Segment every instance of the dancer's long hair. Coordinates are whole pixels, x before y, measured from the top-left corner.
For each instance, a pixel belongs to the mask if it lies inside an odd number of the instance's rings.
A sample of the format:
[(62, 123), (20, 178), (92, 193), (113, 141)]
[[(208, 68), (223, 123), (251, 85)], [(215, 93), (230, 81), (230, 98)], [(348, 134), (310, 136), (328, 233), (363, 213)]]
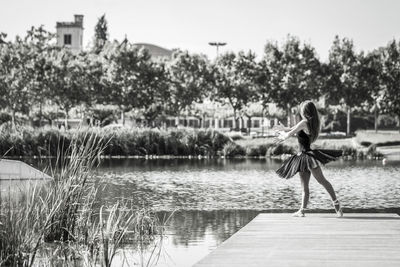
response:
[(305, 101), (300, 104), (300, 113), (307, 121), (308, 128), (310, 132), (310, 142), (313, 142), (318, 138), (320, 130), (320, 121), (318, 112), (313, 102), (309, 100)]

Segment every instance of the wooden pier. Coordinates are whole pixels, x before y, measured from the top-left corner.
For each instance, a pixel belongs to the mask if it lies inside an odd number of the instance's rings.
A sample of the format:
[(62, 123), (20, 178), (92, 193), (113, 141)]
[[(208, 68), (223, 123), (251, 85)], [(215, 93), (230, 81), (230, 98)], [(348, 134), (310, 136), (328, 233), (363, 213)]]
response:
[(341, 218), (337, 218), (334, 214), (309, 214), (302, 218), (291, 217), (291, 214), (262, 213), (204, 258), (193, 266), (198, 267), (216, 267), (241, 266), (245, 267), (266, 266), (292, 267), (296, 266), (313, 267), (345, 266), (350, 267), (375, 267), (400, 266), (400, 215), (384, 213), (348, 214)]

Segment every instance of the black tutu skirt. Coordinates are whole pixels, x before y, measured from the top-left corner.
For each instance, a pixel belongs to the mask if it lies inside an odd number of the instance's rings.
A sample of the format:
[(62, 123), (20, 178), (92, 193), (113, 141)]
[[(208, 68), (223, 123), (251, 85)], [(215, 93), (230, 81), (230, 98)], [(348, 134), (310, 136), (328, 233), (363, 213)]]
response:
[(282, 165), (276, 172), (279, 176), (283, 178), (288, 179), (294, 176), (297, 172), (301, 172), (308, 171), (319, 166), (335, 160), (342, 155), (342, 150), (330, 150), (316, 149), (314, 150), (303, 151), (295, 155), (292, 155), (291, 157), (284, 161)]

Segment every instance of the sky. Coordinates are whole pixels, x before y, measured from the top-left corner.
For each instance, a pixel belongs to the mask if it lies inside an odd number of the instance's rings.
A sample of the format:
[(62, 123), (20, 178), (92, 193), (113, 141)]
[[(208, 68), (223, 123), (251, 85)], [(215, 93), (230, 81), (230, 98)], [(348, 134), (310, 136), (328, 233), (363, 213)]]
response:
[(299, 37), (302, 41), (312, 44), (322, 60), (326, 60), (335, 34), (353, 39), (357, 50), (369, 51), (386, 44), (394, 38), (400, 39), (400, 1), (396, 0), (62, 0), (0, 0), (0, 32), (8, 33), (8, 39), (24, 34), (30, 27), (44, 25), (46, 29), (55, 32), (56, 21), (73, 21), (73, 14), (84, 14), (84, 43), (85, 47), (93, 38), (95, 25), (100, 15), (105, 14), (108, 22), (110, 39), (122, 40), (125, 36), (133, 43), (152, 43), (169, 49), (178, 48), (192, 52), (205, 54), (212, 59), (216, 57), (216, 48), (208, 45), (209, 42), (215, 41), (228, 43), (219, 51), (253, 51), (261, 58), (267, 39), (281, 43), (285, 41), (288, 34)]

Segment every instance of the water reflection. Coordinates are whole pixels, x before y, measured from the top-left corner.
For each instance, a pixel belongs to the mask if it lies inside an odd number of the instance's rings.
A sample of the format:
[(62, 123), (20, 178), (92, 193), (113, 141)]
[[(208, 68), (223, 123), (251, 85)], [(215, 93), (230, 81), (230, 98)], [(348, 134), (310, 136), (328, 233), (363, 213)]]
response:
[(15, 202), (19, 200), (24, 193), (34, 190), (36, 188), (40, 188), (43, 184), (47, 182), (46, 180), (38, 179), (36, 180), (0, 180), (0, 201), (5, 199), (15, 201)]
[[(155, 266), (160, 267), (172, 266), (187, 267), (191, 266), (208, 254), (220, 244), (231, 236), (255, 217), (259, 213), (256, 211), (222, 211), (183, 211), (175, 212), (167, 223), (165, 235), (162, 240), (160, 248), (161, 248), (158, 261)], [(135, 248), (126, 247), (123, 254), (120, 254), (116, 259), (113, 266), (126, 266), (139, 265), (149, 259), (154, 260), (154, 256), (150, 255), (149, 250), (139, 253)], [(170, 213), (166, 212), (158, 212), (159, 219), (169, 217)]]
[[(173, 245), (185, 246), (189, 246), (195, 243), (199, 243), (203, 241), (209, 233), (213, 233), (212, 235), (215, 245), (217, 245), (225, 240), (255, 217), (259, 213), (256, 211), (243, 210), (231, 211), (225, 211), (179, 211), (175, 212), (167, 224), (166, 233), (168, 235), (173, 236)], [(164, 212), (159, 212), (158, 215), (161, 218), (169, 214)]]
[(104, 170), (110, 170), (120, 172), (136, 170), (137, 171), (156, 171), (162, 169), (167, 169), (171, 171), (184, 171), (209, 170), (222, 170), (226, 169), (235, 170), (252, 170), (255, 166), (260, 167), (265, 167), (266, 164), (272, 167), (278, 167), (282, 161), (274, 159), (260, 159), (256, 158), (252, 159), (238, 158), (231, 159), (215, 158), (190, 159), (184, 158), (158, 159), (130, 159), (106, 158), (102, 160), (101, 169)]

